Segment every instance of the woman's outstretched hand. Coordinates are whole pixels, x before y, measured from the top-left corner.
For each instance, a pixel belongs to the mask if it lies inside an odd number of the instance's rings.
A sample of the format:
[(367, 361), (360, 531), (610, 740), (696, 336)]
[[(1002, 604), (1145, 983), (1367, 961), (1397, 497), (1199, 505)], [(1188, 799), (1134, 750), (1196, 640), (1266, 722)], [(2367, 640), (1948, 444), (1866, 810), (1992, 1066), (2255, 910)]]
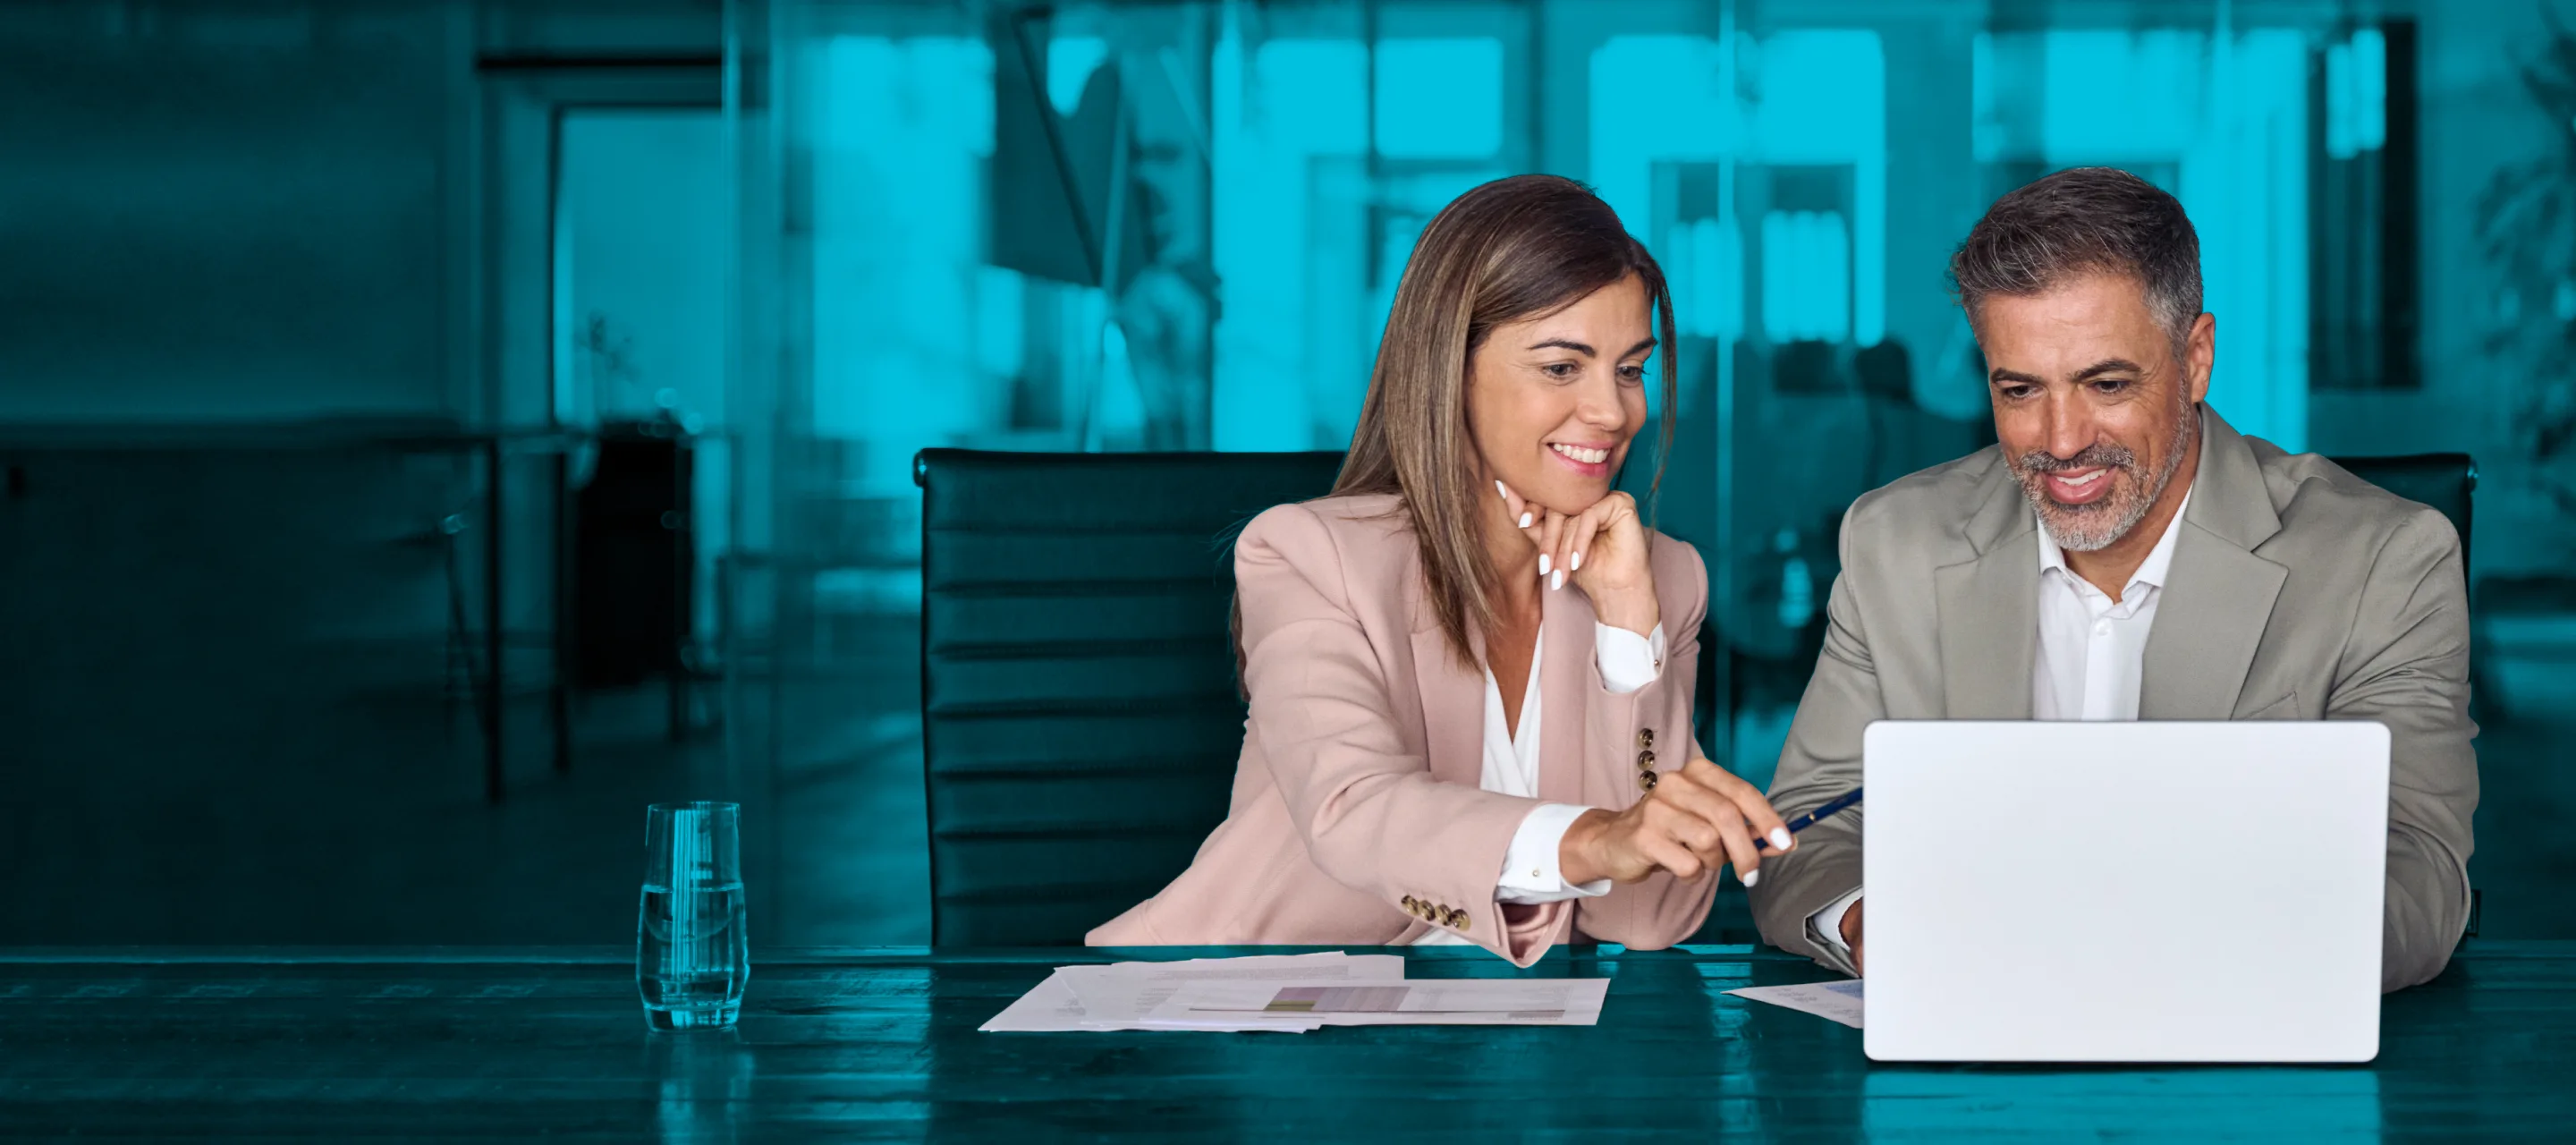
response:
[(1567, 515), (1526, 500), (1498, 479), (1494, 484), (1509, 513), (1540, 552), (1540, 579), (1548, 588), (1561, 588), (1569, 579), (1590, 600), (1599, 621), (1645, 636), (1660, 622), (1660, 608), (1648, 559), (1645, 531), (1631, 496), (1615, 490), (1577, 514)]
[(1560, 845), (1560, 868), (1567, 883), (1578, 885), (1605, 878), (1620, 883), (1634, 883), (1661, 869), (1687, 881), (1712, 868), (1731, 864), (1747, 887), (1757, 883), (1760, 855), (1754, 840), (1758, 834), (1783, 853), (1794, 848), (1795, 840), (1759, 789), (1703, 758), (1694, 758), (1681, 770), (1662, 773), (1657, 784), (1638, 802), (1618, 814), (1593, 808), (1570, 825)]

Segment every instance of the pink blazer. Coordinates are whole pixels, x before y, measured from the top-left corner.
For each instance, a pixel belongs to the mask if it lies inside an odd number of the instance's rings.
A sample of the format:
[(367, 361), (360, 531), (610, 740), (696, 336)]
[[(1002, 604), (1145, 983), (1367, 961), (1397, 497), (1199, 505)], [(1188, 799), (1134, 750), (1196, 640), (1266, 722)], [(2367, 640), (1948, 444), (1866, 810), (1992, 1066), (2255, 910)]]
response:
[[(1268, 509), (1242, 531), (1235, 556), (1251, 705), (1228, 814), (1169, 887), (1087, 934), (1090, 945), (1406, 944), (1437, 925), (1525, 967), (1574, 934), (1645, 949), (1670, 946), (1697, 930), (1711, 906), (1715, 873), (1685, 882), (1660, 873), (1597, 898), (1528, 906), (1495, 902), (1494, 891), (1508, 845), (1533, 802), (1481, 790), (1484, 675), (1453, 661), (1424, 597), (1415, 542), (1392, 494), (1329, 498)], [(1594, 610), (1572, 585), (1542, 594), (1546, 660), (1538, 666), (1543, 707), (1539, 784), (1541, 800), (1623, 810), (1643, 795), (1640, 770), (1673, 771), (1689, 761), (1697, 633), (1706, 605), (1705, 567), (1691, 545), (1648, 532), (1668, 652), (1657, 681), (1625, 696), (1606, 691), (1595, 664)]]

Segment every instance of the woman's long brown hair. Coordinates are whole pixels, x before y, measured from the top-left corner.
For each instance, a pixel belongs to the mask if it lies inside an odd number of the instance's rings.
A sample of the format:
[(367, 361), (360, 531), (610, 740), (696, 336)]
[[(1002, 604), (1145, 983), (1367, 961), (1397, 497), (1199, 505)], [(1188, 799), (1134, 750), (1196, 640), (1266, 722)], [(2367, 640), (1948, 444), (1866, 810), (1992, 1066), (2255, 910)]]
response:
[(1658, 264), (1606, 203), (1577, 181), (1550, 175), (1520, 175), (1488, 182), (1461, 195), (1432, 219), (1421, 234), (1397, 288), (1363, 409), (1333, 495), (1397, 493), (1415, 533), (1426, 591), (1453, 655), (1464, 667), (1475, 664), (1469, 632), (1490, 630), (1496, 615), (1492, 594), (1499, 578), (1480, 528), (1479, 498), (1495, 495), (1481, 480), (1465, 405), (1469, 361), (1495, 327), (1555, 312), (1634, 274), (1642, 280), (1659, 320), (1661, 414), (1650, 500), (1659, 488), (1675, 427), (1675, 325), (1668, 287)]

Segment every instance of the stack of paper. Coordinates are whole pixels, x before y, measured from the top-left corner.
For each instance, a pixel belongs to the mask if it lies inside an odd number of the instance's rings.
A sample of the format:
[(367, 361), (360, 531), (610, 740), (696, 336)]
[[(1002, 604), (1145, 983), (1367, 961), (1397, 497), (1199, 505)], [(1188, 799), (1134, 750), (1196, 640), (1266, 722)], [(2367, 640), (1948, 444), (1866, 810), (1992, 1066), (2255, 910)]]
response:
[(1487, 979), (1405, 980), (1400, 956), (1328, 953), (1062, 967), (982, 1027), (987, 1033), (1090, 1030), (1307, 1031), (1326, 1025), (1432, 1024), (1597, 1024), (1608, 981), (1604, 979)]

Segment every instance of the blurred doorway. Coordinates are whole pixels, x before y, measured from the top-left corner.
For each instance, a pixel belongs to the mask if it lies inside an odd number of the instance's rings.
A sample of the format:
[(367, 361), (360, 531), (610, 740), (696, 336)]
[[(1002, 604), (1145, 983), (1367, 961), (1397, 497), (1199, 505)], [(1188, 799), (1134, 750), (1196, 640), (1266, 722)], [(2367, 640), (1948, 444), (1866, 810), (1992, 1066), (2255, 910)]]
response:
[[(727, 446), (734, 202), (733, 134), (724, 118), (724, 61), (712, 51), (703, 57), (492, 55), (477, 62), (479, 199), (474, 205), (478, 376), (470, 420), (510, 443), (501, 471), (503, 628), (510, 801), (575, 807), (601, 830), (562, 846), (624, 855), (644, 802), (752, 797), (710, 726), (717, 719), (720, 568), (732, 534), (733, 459)], [(580, 686), (576, 701), (545, 711), (530, 692), (557, 678)], [(764, 819), (746, 816), (747, 849), (760, 854)], [(551, 776), (550, 755), (570, 766)]]
[[(502, 624), (513, 697), (528, 683), (563, 675), (581, 683), (683, 680), (712, 665), (688, 650), (713, 646), (717, 561), (729, 534), (729, 462), (723, 442), (731, 189), (720, 58), (702, 60), (511, 56), (479, 64), (484, 199), (478, 207), (481, 379), (473, 420), (519, 443), (502, 469)], [(590, 740), (685, 728), (694, 706), (676, 685), (668, 703), (546, 719), (512, 704), (509, 772), (522, 778), (542, 772), (521, 735), (532, 722), (552, 723), (557, 762), (575, 756), (573, 724)], [(633, 637), (634, 648), (601, 648), (601, 639)], [(616, 564), (651, 576), (603, 576)]]
[[(562, 108), (556, 118), (552, 226), (552, 422), (601, 438), (601, 447), (581, 453), (572, 475), (576, 496), (614, 512), (639, 503), (657, 510), (623, 522), (592, 513), (577, 528), (576, 574), (582, 552), (617, 553), (661, 565), (663, 547), (677, 547), (674, 591), (683, 605), (681, 672), (694, 675), (709, 667), (717, 613), (715, 560), (728, 547), (730, 486), (724, 427), (729, 195), (726, 131), (716, 106), (577, 106)], [(590, 614), (577, 629), (589, 645), (600, 623), (623, 624), (620, 586), (639, 582), (631, 575), (584, 586)], [(642, 611), (660, 602), (638, 598), (626, 607)], [(688, 543), (674, 546), (656, 530)], [(621, 535), (626, 523), (642, 536)]]

